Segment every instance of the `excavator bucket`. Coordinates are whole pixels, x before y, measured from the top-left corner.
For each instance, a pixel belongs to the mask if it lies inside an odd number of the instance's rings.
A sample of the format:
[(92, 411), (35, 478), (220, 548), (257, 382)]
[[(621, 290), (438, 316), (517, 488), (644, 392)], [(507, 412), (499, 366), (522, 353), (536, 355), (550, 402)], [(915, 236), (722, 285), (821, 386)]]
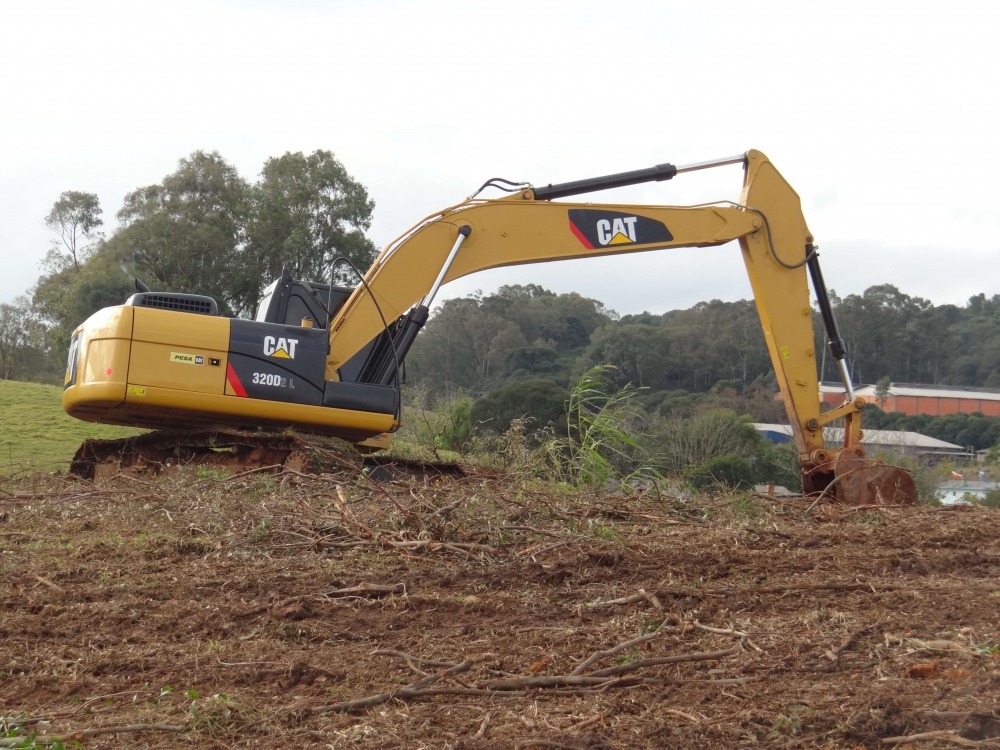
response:
[(860, 451), (844, 449), (836, 459), (834, 470), (833, 489), (838, 501), (844, 504), (852, 506), (885, 505), (911, 505), (917, 502), (918, 493), (914, 482), (908, 471), (897, 467), (886, 465), (880, 461), (864, 458)]

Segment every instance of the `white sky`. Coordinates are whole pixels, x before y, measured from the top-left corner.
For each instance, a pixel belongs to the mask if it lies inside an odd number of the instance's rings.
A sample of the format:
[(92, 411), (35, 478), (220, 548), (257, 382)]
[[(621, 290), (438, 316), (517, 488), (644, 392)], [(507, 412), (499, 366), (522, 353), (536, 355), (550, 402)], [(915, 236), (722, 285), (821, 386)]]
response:
[[(268, 156), (325, 148), (334, 151), (377, 202), (371, 236), (380, 246), (425, 215), (463, 198), (490, 176), (547, 184), (670, 162), (681, 164), (758, 148), (768, 155), (798, 191), (822, 254), (828, 284), (843, 296), (883, 282), (943, 304), (1000, 292), (999, 97), (998, 2), (657, 2), (307, 2), (51, 2), (0, 0), (0, 301), (9, 301), (33, 285), (50, 238), (42, 219), (62, 190), (97, 192), (110, 230), (125, 193), (160, 180), (194, 149), (216, 150), (252, 179)], [(622, 313), (669, 310), (712, 298), (731, 300), (750, 296), (738, 250), (735, 244), (715, 249), (673, 251), (501, 269), (458, 280), (443, 289), (443, 297), (529, 282), (595, 297)], [(740, 167), (729, 167), (594, 196), (595, 200), (680, 204), (739, 197)]]

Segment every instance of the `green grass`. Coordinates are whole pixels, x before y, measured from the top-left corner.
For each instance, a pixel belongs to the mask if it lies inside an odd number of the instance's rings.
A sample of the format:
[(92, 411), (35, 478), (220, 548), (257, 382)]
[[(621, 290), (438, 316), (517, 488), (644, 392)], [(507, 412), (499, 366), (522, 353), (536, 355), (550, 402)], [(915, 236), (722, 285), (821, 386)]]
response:
[(139, 433), (141, 430), (83, 422), (66, 415), (61, 406), (62, 387), (15, 381), (0, 380), (0, 475), (26, 469), (46, 471), (65, 470), (79, 445), (87, 438), (117, 438)]

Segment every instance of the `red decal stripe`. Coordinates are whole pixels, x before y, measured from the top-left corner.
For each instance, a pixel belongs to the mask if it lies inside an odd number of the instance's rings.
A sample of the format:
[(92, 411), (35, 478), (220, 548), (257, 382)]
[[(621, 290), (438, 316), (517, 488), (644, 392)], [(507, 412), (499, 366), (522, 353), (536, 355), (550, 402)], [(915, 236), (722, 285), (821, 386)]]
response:
[(569, 225), (572, 232), (583, 245), (588, 249), (594, 249), (593, 245), (591, 244), (583, 234), (576, 226), (571, 220)]
[(227, 363), (227, 380), (229, 384), (233, 389), (238, 397), (248, 397), (248, 394), (240, 381), (231, 363)]

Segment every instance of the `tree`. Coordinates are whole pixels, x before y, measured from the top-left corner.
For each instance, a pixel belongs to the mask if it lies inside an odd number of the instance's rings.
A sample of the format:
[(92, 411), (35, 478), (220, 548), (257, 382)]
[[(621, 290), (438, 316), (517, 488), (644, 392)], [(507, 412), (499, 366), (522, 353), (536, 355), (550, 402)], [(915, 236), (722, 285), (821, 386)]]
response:
[(250, 313), (260, 294), (260, 276), (256, 265), (244, 251), (247, 207), (247, 185), (234, 168), (216, 152), (197, 151), (180, 161), (177, 170), (158, 184), (140, 188), (128, 194), (117, 216), (123, 226), (102, 249), (106, 255), (134, 267), (136, 274), (152, 287), (178, 292), (205, 294), (216, 298), (222, 309), (238, 314)]
[(447, 300), (433, 315), (408, 360), (414, 365), (414, 373), (432, 387), (438, 389), (449, 385), (469, 389), (480, 384), (491, 375), (502, 371), (509, 356), (526, 345), (525, 338), (516, 324), (488, 311), (479, 298), (474, 296), (469, 298)]
[(608, 371), (607, 376), (616, 387), (622, 387), (629, 383), (639, 387), (663, 388), (666, 384), (671, 365), (670, 358), (671, 347), (668, 333), (663, 327), (643, 324), (611, 324), (596, 330), (590, 338), (590, 343), (577, 368), (583, 370), (600, 365), (613, 365), (615, 369)]
[(97, 195), (78, 191), (65, 191), (61, 195), (45, 218), (46, 226), (58, 235), (58, 239), (53, 240), (53, 246), (45, 262), (52, 271), (59, 270), (68, 265), (78, 270), (91, 250), (93, 242), (102, 236), (99, 229), (103, 224), (101, 217), (102, 211)]
[(884, 409), (888, 400), (891, 383), (889, 377), (885, 376), (876, 383), (875, 396), (876, 403), (880, 409)]
[(99, 249), (86, 260), (78, 269), (72, 266), (41, 276), (32, 293), (32, 304), (34, 312), (49, 325), (47, 336), (52, 349), (60, 356), (66, 351), (72, 331), (92, 314), (105, 307), (122, 304), (134, 290), (132, 279), (121, 268), (115, 259)]
[[(339, 256), (349, 258), (360, 271), (365, 272), (376, 256), (376, 247), (363, 233), (370, 228), (374, 204), (363, 185), (352, 178), (330, 151), (318, 150), (307, 156), (299, 152), (268, 159), (261, 173), (261, 179), (250, 191), (251, 210), (248, 237), (251, 254), (258, 262), (258, 274), (263, 283), (279, 276), (283, 268), (289, 268), (298, 279), (321, 280), (329, 278), (332, 261)], [(353, 274), (347, 274), (352, 283), (358, 283)]]
[(30, 309), (26, 298), (18, 298), (15, 304), (0, 304), (0, 379), (9, 380), (14, 379), (20, 372), (23, 358), (30, 341)]
[(493, 295), (484, 298), (480, 301), (486, 311), (517, 324), (528, 343), (545, 342), (561, 352), (587, 346), (592, 333), (599, 327), (617, 316), (598, 301), (573, 293), (558, 295), (537, 285), (504, 285)]

